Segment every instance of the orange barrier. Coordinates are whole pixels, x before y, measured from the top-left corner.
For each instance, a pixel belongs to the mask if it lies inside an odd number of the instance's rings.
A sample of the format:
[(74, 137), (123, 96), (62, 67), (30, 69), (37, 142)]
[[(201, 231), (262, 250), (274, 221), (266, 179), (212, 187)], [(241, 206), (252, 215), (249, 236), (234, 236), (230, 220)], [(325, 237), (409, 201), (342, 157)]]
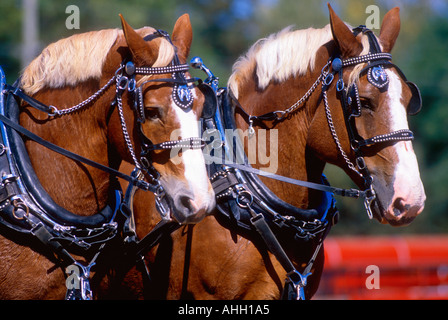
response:
[[(387, 236), (373, 237), (355, 236), (357, 237), (329, 237), (324, 241), (325, 255), (325, 267), (320, 286), (315, 299), (448, 299), (448, 236), (414, 236), (402, 237)], [(375, 273), (378, 289), (373, 288), (369, 289), (367, 284), (372, 280), (373, 271), (366, 269), (370, 266), (375, 266), (378, 274)]]

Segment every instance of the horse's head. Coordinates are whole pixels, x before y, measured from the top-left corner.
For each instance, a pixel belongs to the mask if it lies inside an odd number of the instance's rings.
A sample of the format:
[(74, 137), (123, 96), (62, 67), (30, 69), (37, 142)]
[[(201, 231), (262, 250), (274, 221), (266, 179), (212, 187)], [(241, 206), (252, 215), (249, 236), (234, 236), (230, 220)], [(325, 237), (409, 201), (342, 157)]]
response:
[[(338, 93), (345, 113), (337, 115), (342, 124), (346, 120), (348, 135), (340, 135), (342, 148), (360, 173), (365, 177), (361, 180), (353, 170), (347, 170), (353, 179), (362, 187), (366, 184), (373, 189), (376, 195), (371, 207), (375, 217), (382, 222), (388, 222), (392, 225), (402, 225), (410, 223), (423, 210), (426, 197), (419, 173), (418, 163), (411, 143), (412, 133), (408, 128), (407, 114), (415, 114), (421, 106), (420, 95), (416, 86), (408, 82), (399, 68), (390, 62), (390, 56), (384, 54), (379, 58), (374, 56), (375, 53), (390, 53), (398, 36), (400, 27), (399, 8), (393, 9), (385, 15), (378, 38), (369, 30), (361, 28), (353, 32), (329, 7), (332, 32), (336, 47), (343, 65), (338, 75), (344, 78), (345, 88)], [(347, 160), (339, 164), (347, 169)], [(333, 72), (340, 67), (333, 63)]]
[[(130, 150), (127, 141), (123, 137), (119, 115), (113, 114), (110, 121), (109, 130), (118, 152), (129, 162), (148, 167), (155, 168), (156, 172), (151, 172), (150, 180), (158, 180), (163, 188), (166, 199), (174, 218), (180, 223), (197, 223), (214, 207), (214, 192), (209, 182), (201, 149), (198, 145), (200, 135), (198, 123), (205, 97), (195, 86), (186, 70), (185, 62), (189, 52), (192, 40), (192, 29), (188, 15), (184, 15), (176, 21), (171, 40), (166, 33), (148, 28), (134, 30), (122, 17), (123, 39), (117, 50), (125, 63), (130, 63), (123, 69), (132, 83), (132, 90), (127, 90), (123, 95), (122, 100), (124, 117), (129, 125), (129, 134), (133, 143), (134, 155)], [(182, 148), (180, 163), (171, 160), (173, 139), (182, 144), (195, 144), (194, 148)], [(179, 71), (172, 70), (179, 66)]]

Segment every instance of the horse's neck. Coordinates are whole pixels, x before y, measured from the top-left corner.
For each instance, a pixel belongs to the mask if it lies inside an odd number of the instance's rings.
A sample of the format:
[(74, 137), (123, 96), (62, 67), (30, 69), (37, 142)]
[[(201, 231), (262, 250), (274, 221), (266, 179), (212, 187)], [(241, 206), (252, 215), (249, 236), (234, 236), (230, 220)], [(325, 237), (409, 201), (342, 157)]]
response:
[[(53, 152), (31, 141), (27, 141), (26, 146), (34, 169), (42, 185), (53, 199), (60, 205), (68, 210), (81, 215), (91, 215), (103, 208), (107, 199), (109, 187), (109, 177), (106, 173), (74, 161)], [(97, 102), (79, 112), (49, 120), (47, 115), (29, 107), (25, 108), (20, 117), (20, 121), (23, 126), (47, 140), (70, 151), (105, 165), (109, 165), (106, 133), (99, 120), (100, 115), (105, 113), (99, 105), (105, 105), (104, 100), (110, 97), (101, 97)], [(66, 88), (36, 93), (35, 98), (45, 103), (54, 105), (61, 109), (75, 105), (92, 94), (92, 81), (75, 88)]]
[[(290, 117), (274, 126), (267, 122), (270, 131), (277, 130), (278, 136), (278, 148), (272, 146), (276, 141), (271, 141), (270, 137), (275, 137), (269, 132), (265, 133), (269, 144), (271, 162), (277, 161), (277, 170), (273, 173), (301, 180), (318, 182), (323, 169), (323, 164), (312, 155), (307, 152), (307, 145), (308, 131), (318, 103), (317, 93), (311, 97), (303, 107), (299, 107)], [(278, 84), (272, 83), (262, 92), (257, 91), (244, 95), (244, 91), (239, 87), (239, 92), (243, 94), (238, 100), (250, 115), (259, 115), (269, 112), (280, 110), (285, 110), (298, 101), (305, 93), (318, 76), (313, 74), (306, 77), (293, 77), (282, 83)], [(263, 182), (279, 197), (285, 201), (299, 207), (305, 208), (310, 205), (309, 189), (304, 188), (262, 177)], [(238, 114), (236, 118), (237, 127), (246, 130), (249, 126)], [(252, 166), (262, 169), (268, 165), (256, 163)], [(257, 133), (260, 127), (255, 127)], [(271, 164), (271, 168), (275, 168), (275, 165)]]

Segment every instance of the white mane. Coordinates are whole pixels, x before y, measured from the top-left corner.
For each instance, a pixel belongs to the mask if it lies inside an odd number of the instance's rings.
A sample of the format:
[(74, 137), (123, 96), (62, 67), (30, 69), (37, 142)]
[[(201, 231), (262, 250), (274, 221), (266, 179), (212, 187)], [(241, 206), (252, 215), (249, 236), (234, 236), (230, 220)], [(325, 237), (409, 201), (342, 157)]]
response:
[[(239, 58), (233, 67), (233, 72), (229, 79), (228, 86), (236, 97), (238, 97), (238, 86), (254, 76), (254, 71), (258, 81), (258, 89), (263, 90), (268, 86), (271, 81), (280, 82), (284, 81), (293, 76), (299, 76), (305, 74), (307, 70), (314, 70), (317, 52), (320, 47), (333, 39), (330, 25), (326, 25), (324, 28), (318, 29), (311, 28), (293, 31), (291, 27), (286, 28), (277, 33), (273, 34), (266, 38), (258, 40), (248, 51), (245, 55)], [(350, 76), (350, 81), (355, 82), (363, 65), (358, 65)], [(362, 35), (362, 43), (364, 47), (362, 54), (368, 53), (369, 46), (367, 36)]]
[[(66, 86), (74, 86), (79, 83), (91, 79), (97, 79), (101, 78), (104, 63), (107, 56), (112, 47), (119, 38), (124, 36), (122, 30), (116, 29), (108, 29), (104, 30), (88, 32), (71, 36), (53, 43), (46, 47), (38, 57), (36, 57), (24, 71), (21, 80), (21, 87), (28, 94), (34, 94), (45, 87), (50, 88), (60, 88)], [(158, 57), (153, 66), (160, 66), (167, 65), (172, 59), (174, 54), (174, 50), (167, 40), (163, 40), (160, 45)], [(144, 27), (135, 31), (142, 36), (154, 33), (155, 29), (150, 27)]]

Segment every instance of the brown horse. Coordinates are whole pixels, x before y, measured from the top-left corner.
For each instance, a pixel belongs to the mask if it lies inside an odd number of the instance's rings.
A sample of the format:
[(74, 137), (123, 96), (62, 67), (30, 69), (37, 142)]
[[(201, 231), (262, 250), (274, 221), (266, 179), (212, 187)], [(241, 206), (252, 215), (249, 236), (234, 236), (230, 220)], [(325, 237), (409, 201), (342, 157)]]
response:
[[(419, 174), (418, 165), (409, 137), (407, 115), (417, 112), (415, 87), (408, 83), (399, 69), (390, 63), (390, 53), (398, 36), (400, 27), (399, 8), (393, 9), (384, 16), (379, 38), (361, 28), (352, 30), (330, 8), (330, 24), (322, 29), (292, 30), (288, 29), (259, 41), (236, 63), (228, 85), (241, 107), (236, 109), (236, 126), (244, 131), (251, 125), (256, 129), (278, 130), (278, 165), (277, 174), (321, 184), (321, 176), (326, 162), (339, 166), (362, 188), (376, 195), (366, 202), (367, 211), (378, 220), (395, 226), (408, 224), (422, 212), (426, 198)], [(276, 299), (281, 297), (286, 271), (273, 254), (267, 250), (257, 233), (240, 232), (235, 223), (228, 219), (223, 223), (222, 214), (215, 212), (215, 216), (210, 216), (195, 226), (186, 226), (166, 237), (146, 257), (153, 281), (143, 289), (135, 270), (125, 278), (127, 286), (132, 288), (135, 297), (163, 299)], [(320, 192), (275, 180), (262, 178), (271, 191), (287, 203), (300, 208), (314, 208), (320, 201)], [(299, 272), (303, 273), (316, 249), (316, 242), (308, 241), (297, 242), (292, 238), (282, 241), (288, 255)], [(136, 232), (143, 235), (158, 221), (154, 214), (148, 216), (147, 208), (152, 208), (148, 198), (137, 193), (134, 204), (136, 219), (140, 222)], [(311, 298), (317, 290), (324, 263), (322, 248), (317, 255), (305, 288), (305, 298)], [(249, 115), (268, 115), (275, 120), (269, 121)], [(373, 78), (367, 66), (377, 73)], [(253, 163), (254, 167), (263, 168), (263, 164)], [(341, 93), (349, 97), (342, 102)], [(357, 136), (357, 144), (350, 139)]]
[[(192, 40), (192, 29), (188, 15), (184, 15), (176, 22), (171, 38), (165, 33), (149, 27), (135, 30), (122, 18), (123, 31), (116, 29), (96, 31), (72, 36), (49, 45), (24, 71), (19, 84), (25, 98), (20, 108), (20, 124), (47, 141), (104, 166), (117, 169), (123, 159), (138, 166), (148, 179), (147, 189), (158, 192), (163, 188), (165, 204), (179, 223), (194, 223), (201, 220), (215, 206), (214, 193), (208, 179), (202, 152), (196, 148), (183, 152), (180, 164), (169, 161), (170, 151), (163, 142), (171, 140), (172, 131), (180, 133), (181, 142), (197, 143), (199, 135), (197, 123), (205, 97), (193, 84), (187, 72), (188, 66), (179, 63), (188, 56)], [(116, 181), (109, 172), (85, 165), (81, 160), (66, 157), (44, 147), (31, 139), (26, 139), (26, 149), (36, 176), (48, 195), (41, 197), (53, 198), (57, 217), (41, 214), (46, 219), (35, 223), (31, 205), (21, 202), (14, 202), (13, 215), (24, 223), (32, 224), (31, 233), (26, 225), (18, 227), (27, 236), (2, 227), (0, 237), (0, 299), (63, 299), (67, 289), (65, 267), (58, 258), (67, 256), (75, 242), (97, 248), (96, 242), (77, 242), (82, 233), (87, 240), (99, 230), (106, 233), (115, 228), (116, 223), (103, 218), (98, 212), (109, 205), (116, 209), (121, 196), (113, 197)], [(75, 248), (72, 255), (81, 265), (87, 265), (95, 252)], [(67, 237), (73, 230), (70, 220), (82, 229), (71, 237), (69, 246), (52, 251), (55, 243), (65, 244), (59, 237)], [(53, 228), (63, 232), (56, 236), (43, 226), (51, 221)], [(98, 238), (107, 248), (108, 240), (114, 237), (113, 233), (105, 239)], [(151, 156), (140, 158), (140, 149)], [(37, 239), (51, 245), (46, 248)], [(176, 93), (180, 101), (174, 101)], [(150, 188), (155, 184), (157, 191)], [(20, 165), (21, 158), (15, 158)], [(18, 215), (26, 209), (26, 214)]]

